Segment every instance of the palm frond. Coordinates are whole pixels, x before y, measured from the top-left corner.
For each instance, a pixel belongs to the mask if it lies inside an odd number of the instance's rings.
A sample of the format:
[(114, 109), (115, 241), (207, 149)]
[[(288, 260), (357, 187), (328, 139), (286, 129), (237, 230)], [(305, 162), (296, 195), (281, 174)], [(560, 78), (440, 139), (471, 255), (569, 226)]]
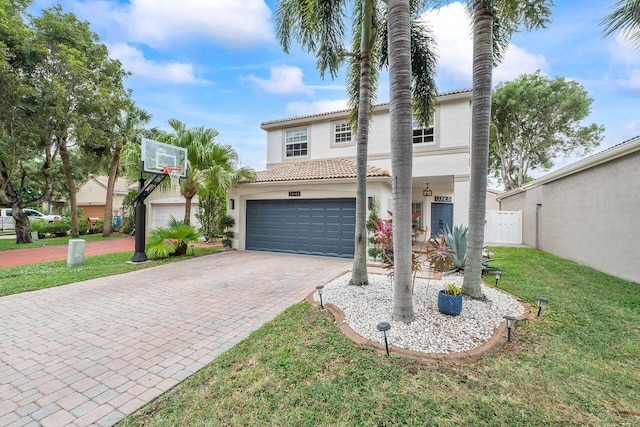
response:
[(609, 36), (619, 34), (623, 37), (631, 41), (636, 47), (640, 47), (640, 0), (618, 0), (612, 8), (610, 13), (601, 20), (599, 24), (603, 27), (604, 35)]

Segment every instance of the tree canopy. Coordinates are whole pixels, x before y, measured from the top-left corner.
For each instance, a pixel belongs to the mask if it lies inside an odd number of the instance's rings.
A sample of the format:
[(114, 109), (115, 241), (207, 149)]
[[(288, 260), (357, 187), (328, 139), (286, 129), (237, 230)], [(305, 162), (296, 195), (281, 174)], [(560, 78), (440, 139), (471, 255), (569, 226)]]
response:
[(554, 164), (555, 159), (573, 154), (584, 155), (600, 144), (604, 127), (596, 124), (582, 125), (583, 121), (589, 114), (593, 100), (579, 83), (560, 77), (550, 79), (537, 72), (532, 74), (523, 74), (513, 81), (499, 84), (494, 91), (492, 99), (489, 165), (490, 174), (501, 179), (507, 190), (516, 188), (525, 183), (529, 172), (533, 170), (549, 170)]

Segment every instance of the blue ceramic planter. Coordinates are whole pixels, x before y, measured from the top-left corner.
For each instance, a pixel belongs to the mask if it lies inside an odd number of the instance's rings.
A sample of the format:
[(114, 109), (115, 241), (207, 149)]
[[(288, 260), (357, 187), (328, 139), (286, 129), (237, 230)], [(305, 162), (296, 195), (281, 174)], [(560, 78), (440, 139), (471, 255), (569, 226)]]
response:
[(462, 307), (462, 295), (455, 296), (446, 294), (443, 290), (440, 290), (438, 297), (438, 305), (439, 311), (447, 315), (457, 316), (461, 313)]

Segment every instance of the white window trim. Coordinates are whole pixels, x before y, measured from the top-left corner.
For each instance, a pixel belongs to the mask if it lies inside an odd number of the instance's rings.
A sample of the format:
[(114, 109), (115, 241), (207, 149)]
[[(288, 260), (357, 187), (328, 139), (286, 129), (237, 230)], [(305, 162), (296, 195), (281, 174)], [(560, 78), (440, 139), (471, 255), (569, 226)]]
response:
[[(301, 127), (297, 128), (283, 129), (283, 159), (293, 159), (308, 158), (310, 149), (310, 140), (309, 136), (310, 132), (310, 127)], [(306, 142), (306, 154), (294, 155), (288, 156), (287, 154), (288, 150), (286, 146), (296, 144), (301, 144)], [(287, 141), (288, 133), (298, 131), (303, 131), (303, 129), (306, 133), (306, 141), (293, 141), (289, 142)]]
[(429, 126), (427, 128), (419, 126), (414, 117), (413, 122), (413, 131), (419, 130), (422, 131), (422, 135), (420, 137), (424, 140), (427, 130), (432, 129), (431, 137), (432, 135), (432, 141), (415, 143), (413, 140), (414, 136), (412, 134), (412, 141), (414, 146), (436, 146), (436, 140), (435, 117), (435, 113), (431, 119)]
[[(331, 144), (330, 144), (332, 148), (337, 147), (345, 147), (352, 146), (356, 144), (355, 135), (353, 131), (346, 120), (342, 121), (331, 122)], [(336, 141), (338, 134), (336, 127), (342, 125), (346, 125), (350, 134), (350, 141), (339, 141), (341, 142)], [(348, 131), (341, 131), (342, 133), (346, 133)]]

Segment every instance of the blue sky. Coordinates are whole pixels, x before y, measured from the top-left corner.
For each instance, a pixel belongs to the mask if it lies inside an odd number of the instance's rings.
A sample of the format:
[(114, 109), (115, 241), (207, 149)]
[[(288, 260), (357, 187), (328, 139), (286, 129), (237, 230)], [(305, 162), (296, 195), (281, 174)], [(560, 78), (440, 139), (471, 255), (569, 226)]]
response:
[[(242, 166), (264, 169), (266, 153), (266, 133), (258, 127), (263, 121), (346, 108), (342, 74), (337, 80), (321, 79), (315, 67), (315, 58), (296, 49), (288, 55), (284, 54), (274, 37), (273, 17), (276, 0), (58, 0), (35, 0), (33, 13), (59, 2), (65, 11), (75, 13), (80, 19), (89, 21), (93, 30), (132, 75), (126, 82), (137, 104), (153, 114), (153, 125), (166, 128), (168, 118), (177, 118), (190, 126), (204, 126), (218, 129), (220, 142), (231, 144), (238, 151)], [(515, 35), (504, 61), (494, 72), (494, 84), (540, 69), (548, 77), (562, 76), (580, 82), (595, 100), (588, 121), (606, 126), (605, 137), (598, 151), (640, 134), (640, 114), (637, 99), (640, 94), (640, 52), (620, 38), (603, 39), (598, 22), (605, 15), (614, 0), (556, 0), (551, 24), (545, 29)], [(422, 15), (438, 39), (439, 61), (437, 83), (440, 92), (471, 87), (471, 34), (468, 19), (460, 3), (453, 2), (440, 9)], [(380, 103), (388, 100), (387, 77), (383, 74), (377, 98)], [(572, 160), (560, 160), (558, 167)]]

